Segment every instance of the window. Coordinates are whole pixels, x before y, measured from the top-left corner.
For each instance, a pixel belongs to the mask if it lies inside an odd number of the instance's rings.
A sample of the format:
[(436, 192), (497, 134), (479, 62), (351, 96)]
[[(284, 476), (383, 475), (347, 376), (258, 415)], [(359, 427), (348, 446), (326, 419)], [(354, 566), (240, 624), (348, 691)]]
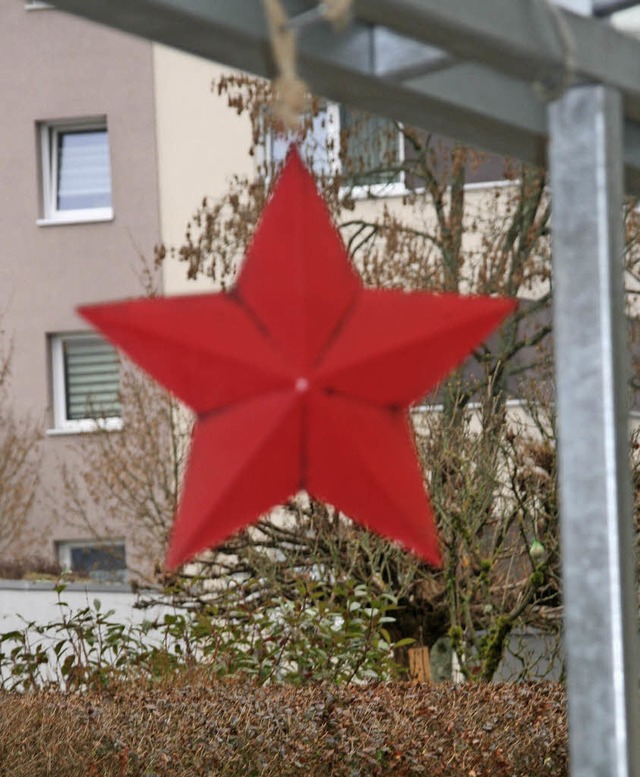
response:
[(109, 220), (113, 217), (111, 190), (110, 155), (108, 132), (104, 120), (79, 122), (44, 124), (40, 126), (43, 205), (43, 218), (39, 223), (62, 223)]
[[(337, 170), (337, 161), (330, 146), (330, 139), (335, 139), (335, 130), (333, 125), (335, 121), (335, 116), (333, 111), (326, 109), (311, 118), (311, 125), (299, 145), (301, 155), (316, 176), (330, 175)], [(269, 161), (275, 165), (279, 165), (284, 162), (290, 143), (296, 139), (296, 135), (292, 133), (278, 133), (271, 131), (267, 141), (268, 145)]]
[(344, 174), (348, 176), (353, 185), (388, 185), (402, 182), (402, 173), (397, 170), (403, 159), (403, 141), (394, 121), (339, 106), (339, 115), (341, 154)]
[[(468, 151), (465, 173), (465, 184), (480, 188), (491, 187), (501, 183), (513, 181), (516, 177), (513, 163), (502, 157), (467, 147)], [(428, 145), (429, 153), (429, 164), (437, 179), (442, 182), (451, 183), (452, 154), (456, 145), (465, 145), (458, 144), (452, 139), (424, 131), (419, 131), (418, 138), (421, 145)], [(408, 143), (407, 150), (407, 186), (419, 190), (424, 184), (424, 180), (420, 178), (420, 169), (415, 169), (412, 163), (415, 156), (415, 152)]]
[[(416, 154), (410, 143), (406, 143), (395, 122), (342, 105), (329, 104), (312, 117), (305, 135), (299, 143), (301, 155), (316, 176), (329, 176), (340, 171), (346, 187), (355, 187), (355, 195), (370, 193), (377, 196), (403, 195), (408, 190), (420, 190), (425, 186), (415, 162)], [(496, 155), (471, 151), (466, 168), (466, 184), (481, 188), (515, 180), (517, 176), (508, 161)], [(446, 181), (450, 174), (451, 152), (456, 144), (454, 140), (421, 130), (418, 135), (422, 144), (430, 143), (432, 169), (436, 176)], [(284, 161), (289, 145), (298, 136), (294, 133), (280, 134), (270, 131), (266, 145), (267, 162), (278, 165)]]
[[(341, 170), (346, 186), (364, 187), (376, 194), (393, 194), (403, 190), (403, 173), (398, 169), (404, 158), (402, 137), (395, 123), (390, 120), (368, 114), (342, 105), (330, 104), (318, 112), (312, 119), (310, 127), (300, 144), (301, 154), (316, 175), (330, 175)], [(292, 134), (284, 135), (271, 132), (268, 141), (269, 161), (276, 164), (283, 162), (289, 145), (294, 138)]]
[(97, 582), (126, 582), (126, 554), (124, 540), (110, 540), (108, 541), (66, 541), (56, 543), (59, 564), (64, 569)]
[(51, 355), (54, 431), (69, 432), (95, 431), (97, 427), (109, 429), (121, 429), (121, 411), (119, 399), (120, 380), (118, 355), (113, 347), (93, 333), (81, 334), (55, 335), (51, 337)]

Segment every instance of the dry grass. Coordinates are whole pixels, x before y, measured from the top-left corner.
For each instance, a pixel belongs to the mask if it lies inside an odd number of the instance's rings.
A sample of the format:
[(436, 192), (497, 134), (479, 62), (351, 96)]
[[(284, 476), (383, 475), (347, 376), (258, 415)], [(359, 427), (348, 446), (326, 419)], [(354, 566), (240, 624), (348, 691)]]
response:
[(239, 681), (208, 683), (201, 677), (192, 677), (158, 689), (131, 682), (108, 692), (64, 695), (58, 693), (0, 694), (0, 773), (1, 777), (182, 777), (322, 775), (358, 777), (381, 775), (440, 775), (554, 777), (567, 774), (566, 726), (563, 687), (554, 684), (457, 686), (446, 684), (419, 686), (393, 684), (338, 688), (329, 685), (260, 687)]

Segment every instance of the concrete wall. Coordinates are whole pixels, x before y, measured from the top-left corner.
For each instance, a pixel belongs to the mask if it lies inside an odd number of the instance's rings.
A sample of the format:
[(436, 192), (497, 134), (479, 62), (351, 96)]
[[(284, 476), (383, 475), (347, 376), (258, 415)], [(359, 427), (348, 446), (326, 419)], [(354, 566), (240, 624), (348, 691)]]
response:
[(102, 612), (115, 611), (110, 619), (121, 624), (140, 623), (145, 619), (149, 620), (161, 613), (161, 608), (154, 608), (150, 610), (135, 609), (134, 605), (139, 597), (127, 586), (104, 586), (70, 583), (60, 595), (56, 593), (54, 584), (47, 582), (0, 580), (0, 633), (22, 629), (29, 621), (44, 625), (60, 619), (61, 612), (59, 601), (65, 602), (69, 607), (64, 610), (68, 614), (90, 607), (95, 609), (97, 600)]
[[(71, 583), (59, 594), (55, 591), (53, 583), (0, 580), (0, 635), (17, 631), (26, 636), (30, 650), (44, 649), (49, 657), (49, 663), (38, 670), (38, 676), (61, 681), (60, 665), (73, 650), (70, 639), (77, 639), (77, 634), (73, 629), (55, 628), (41, 630), (37, 628), (72, 620), (95, 638), (107, 636), (106, 624), (123, 625), (127, 635), (127, 628), (143, 622), (162, 621), (169, 608), (158, 606), (147, 609), (135, 609), (137, 597), (127, 586), (114, 586), (104, 587)], [(11, 682), (11, 664), (6, 660), (10, 653), (21, 642), (11, 638), (1, 645), (0, 679)], [(145, 644), (162, 646), (167, 644), (165, 635), (153, 629), (145, 630)], [(62, 639), (64, 647), (57, 658), (54, 649)], [(133, 628), (133, 638), (138, 640), (141, 634)], [(101, 619), (104, 625), (98, 626), (96, 622)]]

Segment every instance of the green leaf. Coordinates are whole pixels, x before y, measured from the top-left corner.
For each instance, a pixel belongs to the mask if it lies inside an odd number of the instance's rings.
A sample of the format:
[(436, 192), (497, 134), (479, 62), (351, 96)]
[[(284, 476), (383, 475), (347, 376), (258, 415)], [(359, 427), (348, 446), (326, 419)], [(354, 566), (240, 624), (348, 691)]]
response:
[(417, 641), (413, 638), (404, 638), (393, 644), (394, 648), (399, 648), (414, 644)]

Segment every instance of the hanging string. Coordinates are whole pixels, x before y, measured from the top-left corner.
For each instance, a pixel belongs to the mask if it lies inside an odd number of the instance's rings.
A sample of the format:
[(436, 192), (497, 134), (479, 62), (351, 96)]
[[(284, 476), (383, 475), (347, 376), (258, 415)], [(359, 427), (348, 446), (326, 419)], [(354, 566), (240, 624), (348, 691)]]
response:
[[(268, 23), (272, 50), (279, 75), (273, 82), (274, 94), (271, 109), (274, 119), (283, 124), (287, 130), (296, 130), (299, 126), (300, 116), (309, 108), (309, 91), (306, 83), (298, 76), (296, 66), (296, 33), (289, 24), (289, 18), (280, 0), (263, 0)], [(319, 14), (337, 29), (345, 28), (350, 19), (353, 0), (323, 0), (318, 7)]]
[(549, 12), (553, 21), (555, 30), (561, 44), (563, 52), (563, 76), (555, 85), (537, 79), (532, 85), (538, 96), (546, 102), (550, 102), (559, 98), (573, 82), (576, 70), (576, 50), (574, 37), (568, 24), (562, 12), (553, 0), (538, 0)]
[(273, 82), (273, 89), (274, 93), (271, 110), (276, 121), (281, 122), (287, 130), (295, 130), (298, 126), (300, 116), (308, 107), (308, 88), (304, 81), (298, 77), (296, 70), (296, 43), (295, 32), (288, 27), (288, 16), (280, 0), (263, 0), (268, 22), (272, 49), (279, 75)]

